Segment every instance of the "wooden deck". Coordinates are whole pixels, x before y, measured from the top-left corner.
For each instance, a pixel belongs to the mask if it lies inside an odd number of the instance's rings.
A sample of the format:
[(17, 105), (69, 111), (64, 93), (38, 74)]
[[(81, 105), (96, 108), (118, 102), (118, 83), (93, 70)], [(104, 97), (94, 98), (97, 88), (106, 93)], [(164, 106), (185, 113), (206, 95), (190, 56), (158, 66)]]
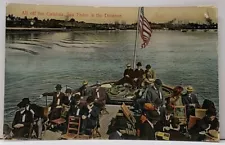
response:
[[(105, 114), (100, 117), (100, 127), (99, 131), (101, 134), (101, 138), (95, 138), (98, 139), (108, 139), (108, 135), (106, 134), (108, 129), (108, 127), (112, 118), (116, 116), (117, 113), (121, 107), (121, 105), (107, 105), (106, 108), (109, 113), (110, 114)], [(61, 138), (61, 134), (60, 130), (59, 132), (53, 132), (49, 130), (47, 130), (43, 133), (42, 138), (42, 140), (58, 140)]]

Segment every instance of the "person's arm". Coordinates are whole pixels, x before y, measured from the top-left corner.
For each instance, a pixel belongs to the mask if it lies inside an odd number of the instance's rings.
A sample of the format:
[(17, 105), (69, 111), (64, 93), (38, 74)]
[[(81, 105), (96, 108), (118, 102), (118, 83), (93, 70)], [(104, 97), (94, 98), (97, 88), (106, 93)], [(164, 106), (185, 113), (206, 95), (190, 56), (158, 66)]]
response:
[(18, 124), (19, 114), (19, 112), (16, 112), (15, 116), (13, 120), (12, 127), (14, 128), (15, 125)]
[(44, 96), (53, 96), (54, 94), (54, 92), (49, 92), (51, 93), (46, 92), (46, 93), (41, 94)]
[(156, 75), (154, 70), (152, 70), (152, 76), (154, 80), (156, 79)]

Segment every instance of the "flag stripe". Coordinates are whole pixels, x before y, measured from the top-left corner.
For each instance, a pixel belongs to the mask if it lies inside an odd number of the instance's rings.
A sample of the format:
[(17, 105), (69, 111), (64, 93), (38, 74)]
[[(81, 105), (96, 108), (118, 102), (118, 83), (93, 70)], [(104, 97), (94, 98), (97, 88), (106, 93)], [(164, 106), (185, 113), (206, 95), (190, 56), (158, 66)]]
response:
[(143, 47), (141, 48), (144, 48), (148, 45), (150, 41), (150, 37), (152, 36), (152, 30), (150, 25), (148, 21), (144, 16), (144, 10), (143, 6), (140, 10), (139, 18), (138, 22), (139, 20), (139, 24), (138, 28), (139, 26), (139, 31), (141, 38), (143, 42), (141, 46)]

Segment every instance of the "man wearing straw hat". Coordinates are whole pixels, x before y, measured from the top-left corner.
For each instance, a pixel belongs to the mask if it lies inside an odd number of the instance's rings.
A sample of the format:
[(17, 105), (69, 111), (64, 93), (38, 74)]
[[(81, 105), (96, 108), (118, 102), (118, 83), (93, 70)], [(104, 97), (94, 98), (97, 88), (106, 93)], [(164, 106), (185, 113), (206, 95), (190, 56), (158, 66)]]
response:
[(198, 101), (197, 95), (193, 93), (194, 90), (192, 86), (189, 86), (186, 88), (187, 92), (182, 98), (182, 101), (184, 105), (192, 106), (196, 108), (199, 108), (200, 106), (199, 102)]
[(198, 101), (197, 95), (193, 93), (194, 90), (192, 86), (187, 86), (186, 90), (187, 92), (186, 94), (182, 96), (182, 102), (184, 106), (186, 106), (187, 113), (186, 113), (188, 121), (187, 119), (188, 122), (189, 120), (189, 116), (192, 115), (194, 116), (195, 112), (195, 108), (199, 108), (200, 106), (199, 102)]

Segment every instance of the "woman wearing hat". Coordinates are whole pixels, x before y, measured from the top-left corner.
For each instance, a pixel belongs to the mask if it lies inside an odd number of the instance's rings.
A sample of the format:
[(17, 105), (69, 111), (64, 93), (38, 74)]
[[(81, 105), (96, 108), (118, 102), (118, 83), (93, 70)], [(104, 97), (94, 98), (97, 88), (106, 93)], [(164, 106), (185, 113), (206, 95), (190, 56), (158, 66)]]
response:
[(204, 140), (205, 138), (205, 134), (210, 130), (214, 130), (218, 131), (219, 127), (219, 123), (217, 118), (216, 117), (216, 110), (207, 110), (206, 115), (203, 119), (197, 121), (196, 123), (189, 131), (192, 137), (192, 140), (199, 141)]
[(177, 106), (183, 106), (181, 94), (183, 90), (184, 89), (180, 86), (176, 86), (173, 90), (173, 92), (172, 96), (171, 96), (169, 101), (170, 103), (170, 105)]
[(155, 110), (150, 110), (152, 111), (148, 111), (144, 112), (144, 113), (141, 117), (140, 133), (140, 139), (143, 140), (155, 140), (155, 130), (154, 125), (160, 120), (160, 116), (158, 112)]
[(152, 84), (156, 78), (156, 76), (155, 71), (150, 67), (152, 66), (148, 64), (147, 66), (146, 64), (146, 70), (144, 71), (143, 78), (142, 86), (144, 86), (146, 84)]

